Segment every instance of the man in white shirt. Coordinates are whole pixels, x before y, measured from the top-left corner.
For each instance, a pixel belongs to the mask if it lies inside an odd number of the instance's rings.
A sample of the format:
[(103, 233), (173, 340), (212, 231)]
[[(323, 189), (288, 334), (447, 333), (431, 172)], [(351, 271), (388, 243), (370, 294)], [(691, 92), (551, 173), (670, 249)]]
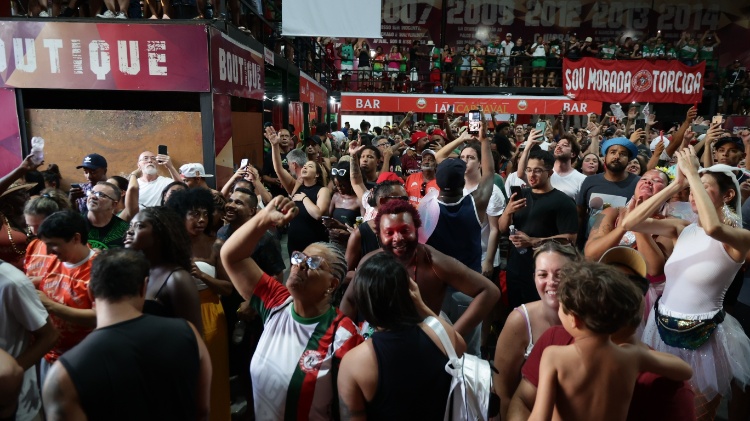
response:
[(505, 77), (507, 72), (510, 67), (510, 57), (511, 51), (515, 44), (512, 38), (512, 34), (507, 32), (505, 39), (500, 42), (500, 49), (498, 53), (499, 67), (499, 86), (502, 87), (508, 86), (505, 82)]
[(557, 143), (553, 153), (555, 158), (554, 171), (550, 179), (552, 187), (563, 192), (574, 200), (575, 199), (586, 176), (573, 168), (572, 163), (573, 158), (580, 154), (580, 146), (574, 136), (569, 134), (564, 134)]
[[(138, 179), (139, 187), (139, 204), (140, 208), (156, 206), (161, 204), (161, 194), (164, 188), (174, 181), (182, 181), (179, 173), (173, 165), (169, 156), (162, 154), (156, 155), (152, 152), (148, 151), (144, 151), (139, 157), (137, 165), (141, 175)], [(164, 166), (169, 172), (171, 178), (158, 175), (158, 166)]]

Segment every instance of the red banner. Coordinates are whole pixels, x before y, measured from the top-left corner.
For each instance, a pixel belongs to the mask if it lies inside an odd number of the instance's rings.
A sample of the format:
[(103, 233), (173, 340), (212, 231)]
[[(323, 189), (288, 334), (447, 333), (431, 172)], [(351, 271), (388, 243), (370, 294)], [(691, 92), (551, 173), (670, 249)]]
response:
[(209, 88), (207, 35), (205, 24), (162, 25), (157, 24), (93, 23), (19, 21), (0, 22), (0, 87), (66, 89), (173, 91), (207, 92)]
[(668, 61), (662, 60), (629, 60), (625, 61), (584, 58), (576, 61), (564, 59), (563, 66), (563, 89), (565, 94), (571, 98), (586, 100), (588, 99), (609, 102), (637, 102), (690, 104), (702, 102), (703, 76), (705, 72), (705, 62), (695, 66), (687, 66), (675, 60)]
[(327, 92), (325, 88), (312, 78), (300, 70), (300, 101), (306, 103), (322, 108), (325, 113), (327, 97)]
[(589, 100), (581, 101), (559, 96), (553, 97), (531, 96), (502, 96), (498, 97), (480, 96), (423, 95), (373, 94), (341, 93), (341, 112), (351, 112), (356, 111), (374, 113), (405, 113), (409, 111), (420, 113), (446, 113), (452, 108), (455, 114), (465, 114), (481, 105), (486, 113), (495, 112), (499, 114), (557, 114), (564, 110), (570, 115), (585, 115), (592, 112), (600, 114), (602, 110), (602, 102)]
[(212, 82), (213, 92), (239, 97), (255, 99), (262, 101), (264, 96), (265, 86), (264, 75), (265, 67), (263, 54), (255, 51), (233, 40), (215, 28), (210, 28), (211, 52)]

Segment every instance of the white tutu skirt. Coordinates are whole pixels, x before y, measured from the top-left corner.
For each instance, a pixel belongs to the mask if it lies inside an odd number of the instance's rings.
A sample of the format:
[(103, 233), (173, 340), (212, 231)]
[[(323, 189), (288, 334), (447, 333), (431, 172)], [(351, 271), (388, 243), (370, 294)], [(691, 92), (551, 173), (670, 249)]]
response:
[[(731, 397), (731, 382), (733, 378), (743, 388), (750, 383), (750, 341), (737, 320), (727, 313), (724, 321), (718, 325), (707, 342), (695, 350), (691, 350), (673, 347), (664, 343), (660, 337), (654, 316), (653, 309), (643, 333), (642, 341), (656, 350), (678, 356), (689, 364), (695, 371), (690, 383), (695, 393), (704, 395), (708, 400), (712, 400), (716, 395), (721, 395), (727, 398)], [(675, 314), (666, 313), (672, 316), (679, 317)]]

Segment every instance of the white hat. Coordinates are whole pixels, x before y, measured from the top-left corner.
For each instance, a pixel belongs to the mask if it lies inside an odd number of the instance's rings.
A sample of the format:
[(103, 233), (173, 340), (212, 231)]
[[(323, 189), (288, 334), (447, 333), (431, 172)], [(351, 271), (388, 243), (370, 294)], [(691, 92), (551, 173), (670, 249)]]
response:
[(654, 151), (656, 146), (660, 140), (663, 140), (665, 149), (669, 146), (670, 141), (668, 137), (666, 136), (657, 136), (651, 141), (650, 146), (650, 151)]
[(180, 166), (180, 172), (183, 177), (191, 178), (198, 177), (213, 177), (213, 175), (205, 173), (205, 170), (203, 165), (199, 163), (190, 163)]

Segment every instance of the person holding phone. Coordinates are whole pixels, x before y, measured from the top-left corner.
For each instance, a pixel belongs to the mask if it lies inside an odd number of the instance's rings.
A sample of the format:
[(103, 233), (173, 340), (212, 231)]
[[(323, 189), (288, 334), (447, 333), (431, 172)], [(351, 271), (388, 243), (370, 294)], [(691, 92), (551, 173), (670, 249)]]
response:
[[(130, 174), (131, 182), (133, 178), (137, 179), (138, 185), (138, 201), (140, 208), (160, 205), (161, 201), (161, 194), (166, 186), (175, 181), (182, 181), (179, 173), (173, 164), (168, 154), (166, 145), (158, 145), (159, 154), (155, 154), (150, 151), (144, 151), (139, 156), (137, 164), (137, 169)], [(171, 177), (166, 177), (159, 175), (159, 167), (166, 168)]]

